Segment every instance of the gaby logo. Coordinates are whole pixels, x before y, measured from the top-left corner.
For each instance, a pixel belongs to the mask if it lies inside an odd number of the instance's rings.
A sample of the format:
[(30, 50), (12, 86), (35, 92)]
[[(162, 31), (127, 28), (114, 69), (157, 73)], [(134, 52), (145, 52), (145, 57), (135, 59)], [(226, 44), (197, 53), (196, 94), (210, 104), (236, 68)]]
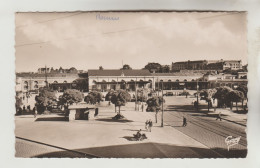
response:
[(233, 136), (228, 136), (225, 140), (226, 145), (227, 143), (228, 152), (230, 147), (235, 145), (239, 143), (241, 136), (240, 136), (236, 138), (231, 137)]

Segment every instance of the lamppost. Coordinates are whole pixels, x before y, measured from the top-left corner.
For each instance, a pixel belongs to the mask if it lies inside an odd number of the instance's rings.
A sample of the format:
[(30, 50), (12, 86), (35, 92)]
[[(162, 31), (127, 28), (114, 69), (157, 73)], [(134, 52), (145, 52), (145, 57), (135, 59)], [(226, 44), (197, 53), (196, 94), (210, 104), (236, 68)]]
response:
[(164, 108), (163, 103), (164, 103), (163, 94), (163, 80), (162, 83), (162, 111), (161, 122), (161, 126), (162, 128), (164, 126), (163, 121), (163, 117), (164, 110), (163, 106)]
[(142, 113), (144, 108), (143, 103), (144, 91), (144, 87), (142, 85)]
[(137, 79), (136, 77), (135, 84), (135, 112), (137, 109), (137, 86), (136, 85)]
[(196, 103), (197, 109), (197, 113), (199, 110), (198, 104), (199, 106), (198, 97), (198, 88), (199, 90), (198, 79), (197, 82), (197, 105)]

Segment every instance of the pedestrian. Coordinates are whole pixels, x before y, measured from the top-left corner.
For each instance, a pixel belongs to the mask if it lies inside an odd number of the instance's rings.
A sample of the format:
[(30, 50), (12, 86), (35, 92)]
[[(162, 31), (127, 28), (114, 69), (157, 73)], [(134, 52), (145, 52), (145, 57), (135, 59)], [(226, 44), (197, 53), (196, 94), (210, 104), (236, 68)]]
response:
[(138, 131), (136, 135), (137, 136), (137, 140), (140, 141), (142, 134), (141, 133), (141, 129), (139, 130)]
[(146, 132), (148, 129), (149, 121), (147, 120), (146, 119), (145, 126)]
[(24, 104), (23, 109), (23, 113), (26, 112), (26, 109)]
[(153, 124), (151, 120), (151, 118), (148, 123), (149, 127), (147, 128), (149, 128), (149, 132), (151, 132), (151, 127), (152, 129)]
[(187, 121), (186, 117), (183, 116), (183, 127), (187, 126)]
[(37, 109), (38, 108), (34, 107), (34, 118), (38, 117), (37, 116)]
[(220, 119), (220, 122), (222, 120), (221, 116), (221, 112), (220, 111), (216, 119), (216, 120)]

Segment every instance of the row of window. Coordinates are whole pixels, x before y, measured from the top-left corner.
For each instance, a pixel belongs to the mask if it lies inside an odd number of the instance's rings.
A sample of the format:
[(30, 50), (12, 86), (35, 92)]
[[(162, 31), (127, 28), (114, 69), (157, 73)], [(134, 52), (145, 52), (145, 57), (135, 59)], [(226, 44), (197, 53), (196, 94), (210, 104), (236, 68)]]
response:
[[(120, 82), (119, 80), (118, 82), (125, 83), (127, 82), (125, 80), (121, 80)], [(95, 84), (98, 82), (95, 80), (94, 79), (92, 83)], [(114, 83), (118, 83), (117, 82), (117, 81), (113, 80), (110, 82)], [(106, 83), (107, 81), (106, 80), (102, 80), (102, 83)], [(149, 83), (152, 83), (152, 80), (148, 80)], [(136, 82), (134, 80), (130, 80), (130, 82)], [(173, 82), (175, 81), (169, 80), (167, 81), (169, 82)], [(185, 82), (187, 82), (187, 79), (182, 80)], [(178, 79), (174, 82), (179, 82), (179, 79)], [(138, 82), (143, 82), (143, 80), (139, 80)], [(160, 80), (160, 82), (164, 82), (166, 81)], [(193, 78), (191, 81), (195, 81)], [(203, 81), (201, 79), (198, 81)]]

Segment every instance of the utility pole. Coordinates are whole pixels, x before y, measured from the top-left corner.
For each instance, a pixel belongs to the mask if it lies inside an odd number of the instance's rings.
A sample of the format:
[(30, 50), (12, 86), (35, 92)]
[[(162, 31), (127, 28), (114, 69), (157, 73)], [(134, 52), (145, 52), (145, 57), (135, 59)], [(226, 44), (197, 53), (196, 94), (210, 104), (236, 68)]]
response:
[(159, 96), (159, 79), (157, 77), (158, 89), (157, 87), (158, 94), (158, 98)]
[(197, 106), (196, 104), (197, 108), (197, 112), (199, 112), (199, 111), (198, 104), (199, 106), (198, 97), (198, 89), (199, 87), (198, 82), (198, 78), (197, 80)]
[(48, 88), (47, 75), (47, 68), (45, 64), (45, 77), (46, 87)]
[(142, 111), (143, 113), (144, 106), (143, 105), (143, 101), (144, 91), (144, 87), (142, 87)]
[(163, 127), (164, 126), (163, 121), (164, 105), (163, 107), (164, 102), (163, 95), (163, 80), (162, 82), (162, 109), (161, 122), (161, 127)]
[(137, 79), (136, 77), (135, 84), (135, 112), (137, 109), (137, 86), (136, 85)]

